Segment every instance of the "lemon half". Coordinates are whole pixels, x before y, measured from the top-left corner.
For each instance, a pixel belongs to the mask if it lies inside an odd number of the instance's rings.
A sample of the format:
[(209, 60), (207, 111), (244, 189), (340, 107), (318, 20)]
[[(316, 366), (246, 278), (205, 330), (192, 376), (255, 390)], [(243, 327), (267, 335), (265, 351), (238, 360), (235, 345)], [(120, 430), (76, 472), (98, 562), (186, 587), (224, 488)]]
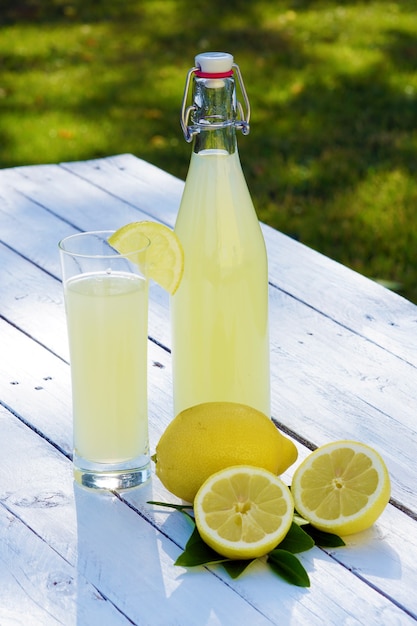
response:
[(294, 510), (294, 503), (289, 489), (276, 475), (262, 468), (244, 465), (226, 468), (214, 474), (201, 486), (194, 500), (194, 511), (197, 528), (205, 543), (222, 555), (231, 559), (247, 559), (261, 557), (275, 548), (287, 534), (292, 522)]
[[(184, 264), (184, 255), (182, 246), (175, 232), (163, 224), (150, 221), (141, 221), (127, 224), (116, 231), (108, 240), (111, 246), (121, 254), (129, 254), (137, 250), (143, 234), (150, 240), (150, 245), (146, 253), (146, 271), (148, 276), (171, 294), (175, 293), (180, 283), (183, 274)], [(137, 265), (142, 266), (141, 258), (137, 258)]]
[(376, 521), (388, 503), (390, 496), (390, 480), (387, 468), (382, 458), (375, 450), (363, 443), (352, 441), (338, 441), (321, 446), (310, 454), (295, 471), (291, 487), (296, 509), (306, 520), (319, 529), (341, 535), (347, 535), (359, 532), (368, 528)]

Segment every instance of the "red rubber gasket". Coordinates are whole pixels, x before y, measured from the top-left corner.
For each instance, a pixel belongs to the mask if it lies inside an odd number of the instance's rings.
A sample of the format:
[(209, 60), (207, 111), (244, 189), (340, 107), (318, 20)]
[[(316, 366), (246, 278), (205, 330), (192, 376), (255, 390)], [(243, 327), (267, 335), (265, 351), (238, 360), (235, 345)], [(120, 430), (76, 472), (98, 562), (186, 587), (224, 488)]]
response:
[(195, 73), (196, 77), (201, 78), (209, 78), (214, 79), (230, 77), (233, 75), (233, 70), (232, 70), (225, 72), (213, 73), (203, 72), (200, 70), (196, 70)]

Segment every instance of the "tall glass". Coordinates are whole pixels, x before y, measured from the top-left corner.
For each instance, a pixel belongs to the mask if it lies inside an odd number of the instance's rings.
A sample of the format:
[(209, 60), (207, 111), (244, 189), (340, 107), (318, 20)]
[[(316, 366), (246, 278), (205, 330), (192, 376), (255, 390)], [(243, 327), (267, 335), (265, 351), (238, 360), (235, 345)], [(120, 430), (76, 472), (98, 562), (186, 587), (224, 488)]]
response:
[(73, 404), (74, 474), (76, 481), (87, 487), (102, 489), (124, 489), (142, 484), (150, 478), (150, 464), (148, 438), (147, 394), (147, 344), (148, 282), (146, 276), (146, 252), (150, 243), (146, 236), (132, 255), (120, 255), (106, 242), (113, 231), (98, 231), (71, 235), (59, 243), (67, 320), (70, 354)]

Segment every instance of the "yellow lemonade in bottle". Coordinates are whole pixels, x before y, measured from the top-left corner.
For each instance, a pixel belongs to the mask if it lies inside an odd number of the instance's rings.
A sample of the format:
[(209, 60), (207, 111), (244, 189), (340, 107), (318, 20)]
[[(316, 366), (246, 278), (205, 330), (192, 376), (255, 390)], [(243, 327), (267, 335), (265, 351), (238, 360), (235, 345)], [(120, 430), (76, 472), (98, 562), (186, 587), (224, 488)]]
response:
[[(246, 404), (270, 416), (270, 388), (268, 310), (268, 270), (265, 243), (239, 160), (236, 137), (236, 128), (248, 135), (250, 110), (249, 103), (238, 66), (233, 61), (233, 56), (223, 52), (207, 52), (195, 56), (195, 66), (188, 72), (181, 113), (181, 124), (186, 141), (193, 142), (193, 152), (175, 227), (184, 251), (184, 273), (179, 288), (171, 300), (174, 413), (203, 402), (224, 401)], [(246, 105), (246, 114), (236, 96), (236, 76)], [(192, 81), (192, 105), (187, 107), (188, 89)]]
[(237, 150), (231, 154), (224, 150), (209, 149), (192, 154), (189, 171), (175, 230), (184, 248), (184, 274), (179, 289), (171, 300), (173, 340), (174, 414), (190, 406), (206, 401), (227, 401), (245, 403), (270, 416), (270, 394), (267, 260), (263, 237), (242, 172)]
[(146, 354), (147, 348), (147, 282), (142, 277), (122, 272), (80, 274), (66, 282), (65, 289), (72, 375), (74, 427), (74, 454), (81, 458), (100, 463), (117, 463), (146, 454), (148, 445), (147, 390)]

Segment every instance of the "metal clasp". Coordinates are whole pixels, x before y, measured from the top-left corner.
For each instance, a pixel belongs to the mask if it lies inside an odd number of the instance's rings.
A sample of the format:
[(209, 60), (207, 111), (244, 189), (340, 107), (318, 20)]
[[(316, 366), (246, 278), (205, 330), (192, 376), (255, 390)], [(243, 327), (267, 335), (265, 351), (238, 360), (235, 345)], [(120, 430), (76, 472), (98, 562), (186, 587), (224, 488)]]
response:
[(239, 113), (239, 117), (235, 124), (236, 128), (241, 129), (243, 135), (248, 135), (250, 131), (250, 105), (246, 90), (244, 84), (242, 75), (240, 69), (238, 65), (234, 63), (233, 68), (235, 69), (238, 80), (239, 85), (243, 98), (246, 109), (246, 115), (241, 104), (239, 100), (237, 102), (237, 108)]
[(195, 105), (191, 105), (187, 107), (187, 102), (190, 85), (194, 72), (198, 71), (200, 67), (194, 67), (189, 70), (187, 74), (183, 97), (181, 112), (181, 127), (183, 131), (184, 136), (187, 142), (190, 143), (193, 137), (199, 131), (191, 130), (188, 124), (189, 118), (192, 111), (196, 110)]
[[(201, 69), (197, 66), (190, 69), (187, 74), (182, 103), (180, 121), (185, 139), (189, 144), (192, 140), (194, 135), (198, 134), (198, 129), (193, 129), (189, 124), (189, 119), (192, 112), (196, 110), (196, 106), (194, 104), (187, 106), (188, 95), (193, 75), (196, 71)], [(241, 130), (243, 135), (248, 135), (250, 131), (250, 105), (240, 69), (238, 65), (233, 63), (233, 69), (236, 74), (246, 110), (244, 110), (239, 100), (236, 102), (238, 116), (235, 122), (235, 127)]]

